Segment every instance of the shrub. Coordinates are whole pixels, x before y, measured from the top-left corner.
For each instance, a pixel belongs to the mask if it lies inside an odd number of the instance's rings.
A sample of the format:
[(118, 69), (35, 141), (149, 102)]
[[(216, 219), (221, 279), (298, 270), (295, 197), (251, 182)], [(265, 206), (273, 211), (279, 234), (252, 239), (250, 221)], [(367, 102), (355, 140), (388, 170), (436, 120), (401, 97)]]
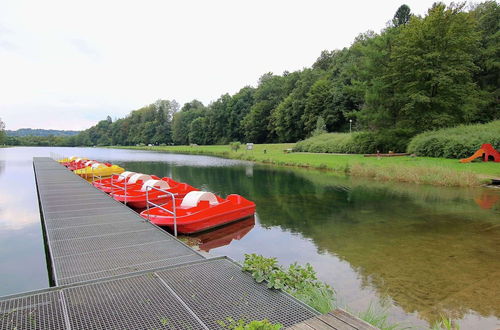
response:
[(230, 145), (231, 149), (236, 152), (237, 151), (240, 149), (241, 143), (239, 142), (231, 142)]
[(410, 139), (414, 131), (399, 129), (392, 129), (383, 131), (371, 132), (339, 133), (330, 133), (318, 135), (297, 143), (295, 147), (295, 151), (325, 153), (376, 153), (377, 151), (384, 152), (392, 151), (397, 152), (404, 152)]
[(500, 119), (486, 124), (462, 125), (452, 128), (442, 129), (423, 133), (416, 136), (411, 140), (407, 148), (408, 152), (417, 154), (419, 156), (455, 158), (464, 158), (470, 156), (485, 143), (491, 143), (496, 150), (500, 149)]
[(354, 153), (353, 146), (353, 135), (359, 133), (327, 133), (325, 134), (321, 134), (299, 142), (295, 145), (294, 151), (310, 152), (323, 153)]

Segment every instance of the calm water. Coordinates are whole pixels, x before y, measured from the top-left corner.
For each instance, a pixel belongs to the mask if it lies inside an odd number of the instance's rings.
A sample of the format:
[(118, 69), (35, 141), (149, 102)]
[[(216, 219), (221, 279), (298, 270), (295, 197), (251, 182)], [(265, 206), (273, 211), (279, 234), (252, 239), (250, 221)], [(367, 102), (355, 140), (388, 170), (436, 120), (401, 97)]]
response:
[(198, 243), (201, 249), (213, 255), (226, 255), (241, 261), (246, 253), (255, 253), (276, 257), (284, 266), (295, 261), (313, 264), (321, 279), (335, 287), (339, 303), (354, 311), (360, 311), (372, 306), (387, 306), (391, 319), (408, 326), (424, 327), (443, 314), (459, 319), (462, 329), (497, 329), (500, 325), (500, 189), (479, 188), (471, 189), (456, 189), (373, 182), (363, 179), (351, 179), (314, 171), (272, 167), (211, 157), (182, 155), (136, 151), (87, 148), (7, 148), (0, 151), (0, 295), (47, 287), (48, 282), (31, 158), (35, 156), (49, 156), (50, 151), (112, 161), (130, 170), (165, 176), (223, 195), (237, 193), (257, 202), (256, 217), (190, 238)]

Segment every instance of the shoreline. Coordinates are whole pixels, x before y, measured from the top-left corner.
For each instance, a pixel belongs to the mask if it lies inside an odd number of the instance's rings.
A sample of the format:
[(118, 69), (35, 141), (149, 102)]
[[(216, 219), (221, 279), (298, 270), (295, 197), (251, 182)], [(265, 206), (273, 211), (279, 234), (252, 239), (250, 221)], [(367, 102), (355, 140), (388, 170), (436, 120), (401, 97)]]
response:
[(190, 146), (109, 146), (105, 148), (120, 149), (144, 150), (184, 154), (204, 155), (248, 161), (264, 164), (305, 168), (334, 172), (351, 176), (364, 177), (380, 181), (390, 181), (456, 187), (475, 187), (490, 183), (493, 179), (497, 179), (500, 175), (500, 164), (488, 162), (461, 164), (455, 159), (404, 156), (381, 158), (352, 154), (303, 153), (287, 152), (294, 146), (293, 142), (285, 144), (255, 144), (252, 150), (246, 150), (243, 144), (239, 150), (231, 150), (230, 145)]

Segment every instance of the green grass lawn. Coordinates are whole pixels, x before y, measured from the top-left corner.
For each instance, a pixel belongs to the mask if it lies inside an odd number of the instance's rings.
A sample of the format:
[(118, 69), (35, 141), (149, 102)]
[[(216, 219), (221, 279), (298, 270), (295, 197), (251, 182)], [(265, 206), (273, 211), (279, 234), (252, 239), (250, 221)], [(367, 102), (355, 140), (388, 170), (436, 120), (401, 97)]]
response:
[(420, 157), (366, 157), (362, 155), (302, 153), (285, 153), (284, 150), (293, 148), (294, 144), (260, 144), (254, 146), (254, 150), (246, 150), (244, 145), (237, 151), (231, 150), (229, 146), (165, 146), (143, 147), (121, 147), (124, 148), (150, 150), (183, 153), (212, 155), (279, 165), (308, 167), (331, 170), (359, 176), (365, 176), (381, 180), (404, 181), (408, 182), (455, 186), (473, 186), (483, 183), (485, 179), (500, 178), (500, 163), (486, 162), (476, 162), (463, 164), (455, 159)]

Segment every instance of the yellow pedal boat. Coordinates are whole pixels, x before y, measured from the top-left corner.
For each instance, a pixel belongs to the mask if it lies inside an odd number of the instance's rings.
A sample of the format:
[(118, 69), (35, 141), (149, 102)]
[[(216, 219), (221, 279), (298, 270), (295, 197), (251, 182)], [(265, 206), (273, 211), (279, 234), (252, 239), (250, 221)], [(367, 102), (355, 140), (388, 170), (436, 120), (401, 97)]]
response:
[(117, 165), (113, 165), (109, 166), (105, 164), (101, 163), (95, 163), (90, 166), (80, 169), (74, 171), (74, 173), (78, 175), (87, 180), (91, 181), (94, 179), (99, 179), (109, 177), (114, 174), (120, 174), (125, 171), (123, 168)]

